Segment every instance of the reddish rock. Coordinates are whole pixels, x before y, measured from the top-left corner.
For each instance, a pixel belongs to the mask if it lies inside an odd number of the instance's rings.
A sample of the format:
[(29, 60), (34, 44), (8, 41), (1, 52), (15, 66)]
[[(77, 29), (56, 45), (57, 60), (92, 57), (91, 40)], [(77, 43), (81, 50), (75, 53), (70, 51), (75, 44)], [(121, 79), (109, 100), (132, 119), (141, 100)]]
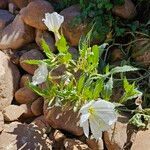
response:
[(13, 15), (9, 12), (5, 10), (0, 10), (0, 30), (2, 30), (5, 26), (6, 28), (6, 24), (7, 25), (11, 22), (13, 21), (14, 17), (14, 15)]
[(24, 88), (20, 88), (15, 94), (15, 98), (18, 103), (23, 104), (27, 104), (32, 102), (38, 98), (39, 96), (30, 89), (26, 87), (22, 87)]
[(25, 111), (22, 107), (15, 105), (11, 105), (3, 109), (3, 112), (2, 112), (4, 116), (4, 120), (7, 121), (14, 121), (18, 119)]
[(6, 107), (10, 105), (13, 99), (15, 91), (19, 88), (18, 87), (19, 83), (20, 75), (18, 68), (13, 64), (9, 61), (9, 59), (7, 55), (0, 51), (0, 71), (1, 69), (0, 74), (0, 110), (1, 110)]
[(10, 124), (5, 125), (5, 127), (3, 131), (0, 135), (0, 149), (5, 150), (3, 149), (16, 150), (21, 149), (28, 150), (26, 149), (33, 150), (41, 150), (39, 149), (46, 150), (52, 150), (51, 144), (52, 142), (48, 139), (46, 134), (40, 129), (36, 126), (31, 124), (30, 125), (24, 124), (22, 124), (18, 122), (13, 122)]
[(72, 25), (72, 21), (78, 16), (82, 14), (81, 13), (80, 10), (79, 5), (72, 5), (74, 6), (69, 6), (71, 7), (67, 8), (60, 12), (60, 14), (64, 16), (64, 20), (65, 19), (63, 24), (62, 25), (62, 29), (63, 33), (67, 40), (70, 44), (72, 46), (78, 46), (79, 41), (81, 36), (86, 33), (86, 27), (87, 29), (86, 24), (81, 24), (81, 23), (76, 25)]
[(57, 150), (64, 150), (64, 146), (63, 143), (66, 138), (66, 136), (59, 130), (58, 130), (53, 131), (55, 132), (51, 131), (49, 138), (50, 136), (50, 138), (53, 142), (53, 148)]
[(46, 121), (43, 115), (38, 117), (33, 121), (32, 120), (32, 124), (34, 124), (44, 131), (46, 133), (48, 133), (50, 131), (50, 127), (48, 123)]
[(41, 97), (40, 97), (32, 103), (31, 108), (32, 111), (35, 116), (37, 116), (42, 115), (43, 111), (43, 109), (44, 99)]
[(54, 128), (61, 129), (59, 130), (64, 130), (73, 134), (77, 136), (81, 136), (83, 133), (83, 131), (81, 127), (79, 127), (79, 116), (77, 112), (73, 112), (73, 110), (69, 109), (65, 111), (62, 111), (60, 107), (55, 107), (48, 109), (46, 113), (43, 114), (47, 115), (45, 117), (46, 120), (49, 124), (51, 126)]
[(86, 142), (90, 149), (91, 148), (93, 150), (104, 150), (104, 144), (102, 139), (101, 139), (97, 141), (94, 139), (87, 139)]
[(131, 148), (131, 150), (149, 150), (150, 146), (150, 141), (149, 143), (150, 135), (150, 126), (147, 130), (139, 131), (138, 132), (135, 139)]
[(45, 13), (52, 13), (54, 10), (52, 6), (49, 2), (42, 0), (36, 0), (30, 3), (29, 4), (29, 5), (21, 10), (20, 13), (25, 23), (35, 28), (43, 30), (46, 30), (47, 28), (43, 22), (42, 19), (45, 18)]
[(40, 30), (37, 29), (36, 32), (36, 39), (35, 39), (38, 46), (41, 47), (42, 50), (41, 44), (41, 40), (44, 39), (47, 44), (52, 52), (56, 52), (55, 42), (54, 38), (49, 32)]
[(65, 150), (93, 150), (87, 146), (87, 145), (80, 141), (75, 139), (65, 139), (64, 142)]
[(23, 86), (27, 86), (27, 83), (32, 81), (32, 75), (28, 74), (26, 74), (22, 76), (20, 80), (20, 88), (25, 87)]
[(19, 15), (17, 15), (13, 22), (4, 28), (2, 32), (0, 34), (0, 48), (1, 50), (8, 49), (17, 49), (23, 46), (24, 45), (29, 43), (33, 41), (34, 40), (35, 32), (34, 34), (34, 29), (31, 27), (25, 24), (24, 23)]
[(120, 116), (119, 115), (118, 120), (109, 130), (104, 132), (104, 141), (107, 148), (107, 149), (112, 150), (120, 150), (130, 147), (133, 141), (134, 137), (136, 134), (136, 130), (134, 128), (130, 128), (130, 126), (128, 126), (128, 121), (129, 121), (128, 117), (124, 116)]
[(21, 104), (20, 107), (22, 107), (24, 109), (24, 113), (22, 114), (21, 118), (24, 119), (33, 117), (34, 115), (31, 110), (31, 104)]
[(17, 7), (21, 9), (21, 8), (26, 7), (29, 3), (30, 2), (34, 0), (9, 0), (17, 6)]
[(0, 0), (0, 9), (6, 9), (8, 5), (8, 0)]
[(24, 70), (30, 74), (32, 74), (33, 75), (35, 70), (39, 67), (36, 65), (30, 65), (24, 62), (26, 60), (40, 60), (44, 59), (44, 55), (38, 50), (37, 49), (33, 49), (23, 54), (20, 58), (20, 65)]
[(4, 118), (2, 112), (0, 110), (0, 132), (3, 130), (4, 126)]
[(136, 13), (136, 8), (131, 0), (125, 0), (125, 3), (122, 5), (121, 6), (119, 5), (114, 6), (113, 10), (112, 11), (115, 15), (125, 19), (131, 19), (135, 17)]

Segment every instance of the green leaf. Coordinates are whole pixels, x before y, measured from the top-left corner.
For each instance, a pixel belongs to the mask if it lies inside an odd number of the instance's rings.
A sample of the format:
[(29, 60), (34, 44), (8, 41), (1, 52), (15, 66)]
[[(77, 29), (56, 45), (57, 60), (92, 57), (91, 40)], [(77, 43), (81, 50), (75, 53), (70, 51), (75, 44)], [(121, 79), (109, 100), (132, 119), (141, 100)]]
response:
[(99, 78), (96, 82), (95, 87), (93, 93), (93, 99), (95, 99), (95, 101), (98, 97), (99, 99), (99, 97), (104, 85), (104, 82), (102, 78), (100, 80)]
[(93, 56), (93, 64), (95, 64), (95, 68), (98, 64), (99, 60), (99, 47), (96, 45), (95, 44), (92, 48)]
[(77, 84), (77, 93), (80, 94), (84, 86), (86, 76), (85, 78), (85, 75), (83, 75), (81, 76), (80, 77)]
[(120, 73), (132, 71), (137, 71), (139, 69), (131, 66), (123, 65), (125, 66), (120, 67), (116, 67), (112, 69), (111, 68), (110, 74)]
[(136, 98), (140, 96), (142, 96), (142, 92), (138, 91), (135, 86), (135, 83), (130, 84), (127, 80), (125, 77), (123, 82), (124, 86), (123, 84), (125, 92), (124, 94), (119, 101), (121, 103), (123, 103), (130, 99)]
[(53, 59), (54, 57), (54, 55), (47, 44), (43, 38), (41, 41), (41, 46), (44, 52), (49, 59)]
[(26, 61), (22, 61), (24, 62), (31, 65), (37, 65), (42, 63), (42, 60), (24, 60)]
[(32, 84), (33, 83), (29, 83), (26, 85), (34, 91), (34, 92), (43, 97), (49, 97), (50, 93), (46, 90), (44, 90), (40, 88), (39, 87)]
[(103, 99), (108, 100), (110, 100), (111, 94), (112, 96), (113, 84), (113, 80), (112, 75), (106, 84), (104, 84), (104, 87), (102, 91), (102, 95)]
[(67, 53), (68, 52), (68, 48), (66, 40), (64, 36), (61, 36), (61, 39), (57, 41), (56, 45), (59, 52), (62, 53)]

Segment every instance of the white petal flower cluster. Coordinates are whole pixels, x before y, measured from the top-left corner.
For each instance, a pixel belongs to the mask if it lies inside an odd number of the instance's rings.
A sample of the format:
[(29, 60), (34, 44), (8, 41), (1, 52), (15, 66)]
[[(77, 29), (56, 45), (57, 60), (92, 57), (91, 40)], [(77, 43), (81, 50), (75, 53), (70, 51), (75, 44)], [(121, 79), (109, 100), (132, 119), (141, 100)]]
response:
[(47, 78), (48, 74), (48, 72), (47, 65), (45, 63), (41, 63), (43, 64), (40, 64), (38, 68), (35, 70), (34, 75), (32, 78), (32, 83), (33, 85), (37, 85), (45, 82)]
[(102, 137), (102, 132), (108, 130), (112, 124), (114, 124), (117, 120), (117, 115), (114, 109), (115, 108), (114, 104), (111, 103), (101, 99), (96, 100), (98, 101), (91, 101), (85, 105), (80, 109), (81, 116), (80, 119), (80, 126), (83, 127), (84, 133), (86, 137), (89, 137), (89, 134), (90, 128), (94, 138), (98, 140), (99, 139)]
[(59, 28), (60, 30), (61, 25), (64, 21), (64, 16), (59, 15), (57, 12), (52, 12), (54, 13), (47, 13), (45, 14), (45, 18), (42, 20), (47, 27), (49, 31), (52, 31), (54, 33), (56, 41), (59, 39), (60, 39)]

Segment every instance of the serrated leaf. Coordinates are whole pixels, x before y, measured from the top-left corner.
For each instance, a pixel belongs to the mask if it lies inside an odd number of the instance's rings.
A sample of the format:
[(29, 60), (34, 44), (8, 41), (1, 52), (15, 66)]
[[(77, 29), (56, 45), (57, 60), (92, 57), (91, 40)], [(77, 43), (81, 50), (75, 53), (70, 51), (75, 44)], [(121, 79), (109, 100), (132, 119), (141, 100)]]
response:
[(43, 38), (41, 41), (41, 46), (44, 52), (49, 59), (53, 59), (54, 57), (54, 55), (47, 44)]
[(80, 94), (84, 86), (85, 80), (85, 75), (82, 75), (79, 79), (77, 85), (77, 93)]
[(116, 67), (112, 69), (111, 68), (110, 74), (120, 73), (133, 71), (137, 71), (139, 69), (131, 66), (123, 65), (125, 66), (120, 67)]
[(98, 79), (96, 82), (95, 87), (93, 93), (93, 99), (95, 99), (99, 98), (101, 92), (103, 88), (104, 84), (103, 81), (104, 83), (103, 79)]
[(102, 90), (102, 95), (103, 99), (108, 100), (110, 100), (111, 94), (112, 96), (113, 84), (113, 80), (112, 75), (106, 84), (104, 84), (103, 92)]

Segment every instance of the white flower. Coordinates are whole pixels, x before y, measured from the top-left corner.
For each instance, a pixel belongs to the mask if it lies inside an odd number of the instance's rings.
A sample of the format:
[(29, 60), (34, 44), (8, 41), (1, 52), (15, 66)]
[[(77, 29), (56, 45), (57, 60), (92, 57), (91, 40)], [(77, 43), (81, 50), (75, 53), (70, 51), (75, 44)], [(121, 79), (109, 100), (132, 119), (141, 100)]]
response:
[(49, 30), (50, 31), (54, 32), (56, 40), (60, 39), (59, 28), (60, 30), (61, 25), (64, 21), (64, 16), (59, 15), (57, 12), (52, 12), (54, 13), (49, 14), (51, 13), (46, 13), (45, 16), (46, 17), (42, 20)]
[(47, 66), (45, 63), (41, 63), (43, 64), (40, 64), (38, 68), (35, 70), (34, 75), (32, 78), (32, 83), (33, 85), (37, 85), (42, 83), (46, 81), (48, 75), (48, 71)]
[(117, 114), (115, 112), (114, 108), (115, 106), (111, 103), (104, 100), (99, 99), (98, 101), (91, 101), (82, 107), (80, 110), (81, 115), (80, 120), (80, 126), (83, 127), (83, 130), (86, 137), (89, 137), (89, 128), (90, 128), (93, 135), (96, 140), (97, 138), (97, 140), (102, 137), (102, 131), (105, 131), (109, 129), (111, 125), (117, 121)]

